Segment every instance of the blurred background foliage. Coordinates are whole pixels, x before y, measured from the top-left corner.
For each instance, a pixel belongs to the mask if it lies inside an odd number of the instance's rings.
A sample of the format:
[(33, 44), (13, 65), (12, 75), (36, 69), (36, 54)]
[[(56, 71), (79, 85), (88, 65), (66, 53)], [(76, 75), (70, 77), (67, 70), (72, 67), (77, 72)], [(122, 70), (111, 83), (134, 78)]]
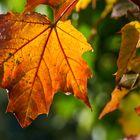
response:
[[(90, 78), (88, 82), (88, 93), (90, 101), (93, 107), (93, 112), (85, 105), (80, 101), (76, 99), (71, 95), (67, 96), (62, 93), (56, 94), (49, 114), (48, 116), (44, 115), (39, 116), (29, 127), (22, 129), (19, 125), (17, 121), (11, 113), (5, 113), (6, 108), (8, 100), (6, 90), (0, 90), (0, 140), (23, 140), (27, 139), (34, 140), (57, 140), (55, 139), (62, 140), (122, 140), (125, 136), (139, 134), (140, 132), (140, 119), (133, 110), (136, 105), (138, 105), (138, 101), (139, 95), (136, 93), (131, 94), (126, 97), (121, 105), (119, 110), (110, 113), (100, 120), (98, 118), (99, 114), (105, 105), (110, 99), (110, 95), (115, 85), (115, 77), (112, 75), (117, 71), (117, 67), (116, 63), (120, 46), (121, 41), (121, 37), (120, 30), (124, 25), (130, 21), (130, 19), (124, 16), (116, 20), (111, 18), (109, 11), (103, 12), (107, 5), (104, 0), (97, 0), (96, 8), (93, 8), (91, 4), (85, 9), (78, 12), (74, 11), (69, 18), (72, 20), (72, 24), (81, 32), (84, 34), (88, 41), (92, 46), (95, 52), (88, 52), (83, 55), (84, 59), (89, 65), (93, 73), (93, 78)], [(6, 13), (8, 11), (19, 12), (23, 11), (26, 0), (0, 0), (0, 14)], [(51, 8), (47, 6), (41, 5), (34, 10), (40, 13), (45, 14), (52, 20), (53, 18), (53, 14)]]

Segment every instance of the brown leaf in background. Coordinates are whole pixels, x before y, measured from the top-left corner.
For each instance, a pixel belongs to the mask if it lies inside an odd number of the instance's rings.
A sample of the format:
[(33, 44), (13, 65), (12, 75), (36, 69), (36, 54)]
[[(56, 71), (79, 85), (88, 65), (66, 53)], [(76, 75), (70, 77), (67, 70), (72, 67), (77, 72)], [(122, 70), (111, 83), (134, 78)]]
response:
[(133, 3), (129, 0), (121, 0), (117, 1), (117, 2), (113, 7), (113, 8), (112, 12), (111, 17), (116, 19), (123, 16), (127, 16), (131, 14), (132, 15), (137, 17), (138, 16), (134, 14), (138, 12), (139, 12), (139, 7), (135, 4)]

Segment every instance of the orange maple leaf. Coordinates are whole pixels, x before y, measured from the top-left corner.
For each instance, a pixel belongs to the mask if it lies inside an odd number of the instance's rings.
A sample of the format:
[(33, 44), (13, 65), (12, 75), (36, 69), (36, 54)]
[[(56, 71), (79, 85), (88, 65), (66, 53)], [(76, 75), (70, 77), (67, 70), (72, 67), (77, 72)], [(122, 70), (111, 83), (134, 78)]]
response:
[(73, 27), (69, 21), (64, 22), (60, 21), (53, 23), (51, 23), (47, 17), (36, 13), (32, 13), (30, 14), (25, 14), (21, 15), (17, 14), (9, 14), (0, 16), (0, 87), (5, 88), (9, 90), (9, 101), (7, 109), (8, 112), (13, 112), (17, 118), (21, 126), (24, 127), (28, 126), (38, 115), (43, 114), (48, 114), (54, 96), (57, 91), (69, 92), (73, 94), (78, 98), (82, 100), (91, 108), (87, 95), (87, 78), (91, 76), (90, 71), (86, 63), (81, 57), (83, 53), (92, 49), (82, 34)]

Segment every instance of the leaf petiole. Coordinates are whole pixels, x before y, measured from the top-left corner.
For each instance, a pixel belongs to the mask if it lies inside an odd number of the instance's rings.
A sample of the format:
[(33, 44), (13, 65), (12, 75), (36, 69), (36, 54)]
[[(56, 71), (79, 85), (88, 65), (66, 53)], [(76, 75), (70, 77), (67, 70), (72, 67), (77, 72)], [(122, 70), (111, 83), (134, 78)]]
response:
[[(55, 26), (59, 20), (67, 13), (69, 9), (75, 5), (78, 1), (79, 0), (74, 0), (67, 6), (66, 7), (63, 11), (62, 11), (60, 15), (58, 13), (58, 16), (56, 15), (54, 23)], [(62, 5), (62, 7), (63, 7), (63, 6)]]

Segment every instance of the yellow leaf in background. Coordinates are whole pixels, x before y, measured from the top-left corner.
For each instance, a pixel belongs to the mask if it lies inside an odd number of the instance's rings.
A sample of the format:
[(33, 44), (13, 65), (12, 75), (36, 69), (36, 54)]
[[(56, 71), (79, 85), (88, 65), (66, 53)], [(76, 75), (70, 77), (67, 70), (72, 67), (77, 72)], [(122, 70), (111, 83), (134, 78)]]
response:
[(79, 1), (76, 6), (76, 11), (78, 11), (78, 13), (81, 9), (85, 9), (91, 1), (92, 0), (79, 0)]
[(106, 5), (104, 10), (101, 15), (102, 18), (106, 17), (109, 13), (109, 11), (110, 13), (112, 9), (114, 4), (115, 4), (117, 0), (104, 0), (106, 1)]
[(120, 105), (120, 109), (122, 113), (122, 116), (120, 116), (120, 120), (119, 121), (122, 126), (124, 132), (126, 136), (132, 135), (136, 135), (140, 134), (140, 117), (134, 112), (134, 108), (137, 106), (139, 106), (140, 102), (139, 103), (140, 97), (140, 95), (139, 95), (134, 92), (133, 92), (129, 95), (131, 96), (126, 97), (122, 102)]
[[(91, 1), (94, 8), (95, 6), (96, 8), (96, 0), (79, 0), (79, 1), (76, 6), (76, 11), (78, 12), (82, 9), (88, 8), (87, 7)], [(106, 4), (105, 8), (101, 15), (102, 19), (103, 18), (107, 16), (108, 13), (109, 15), (109, 11), (110, 13), (112, 9), (114, 4), (115, 4), (117, 0), (105, 0)]]
[(140, 33), (140, 22), (136, 21), (133, 21), (129, 23), (130, 25), (134, 26), (136, 30)]
[(128, 65), (130, 68), (129, 64), (131, 60), (133, 60), (134, 55), (135, 55), (136, 50), (139, 39), (140, 31), (139, 32), (140, 28), (139, 30), (140, 26), (140, 23), (136, 21), (132, 22), (131, 22), (127, 24), (121, 29), (122, 37), (121, 46), (118, 59), (117, 62), (118, 69), (116, 77), (116, 81), (118, 82), (121, 78), (123, 75), (124, 74), (128, 71)]
[(79, 1), (76, 6), (76, 11), (78, 12), (82, 9), (88, 8), (87, 7), (91, 1), (93, 5), (94, 8), (96, 5), (96, 0), (79, 0)]

